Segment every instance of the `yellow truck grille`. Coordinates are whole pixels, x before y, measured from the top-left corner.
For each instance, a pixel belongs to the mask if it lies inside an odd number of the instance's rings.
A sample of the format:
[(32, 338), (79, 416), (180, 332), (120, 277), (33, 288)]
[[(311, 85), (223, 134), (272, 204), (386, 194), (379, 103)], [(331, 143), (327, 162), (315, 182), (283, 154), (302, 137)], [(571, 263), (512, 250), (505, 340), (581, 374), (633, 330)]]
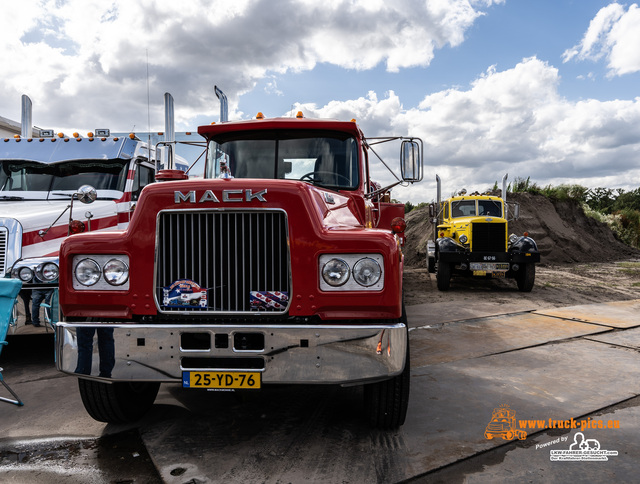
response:
[(506, 252), (506, 223), (473, 223), (472, 226), (471, 251), (475, 252)]

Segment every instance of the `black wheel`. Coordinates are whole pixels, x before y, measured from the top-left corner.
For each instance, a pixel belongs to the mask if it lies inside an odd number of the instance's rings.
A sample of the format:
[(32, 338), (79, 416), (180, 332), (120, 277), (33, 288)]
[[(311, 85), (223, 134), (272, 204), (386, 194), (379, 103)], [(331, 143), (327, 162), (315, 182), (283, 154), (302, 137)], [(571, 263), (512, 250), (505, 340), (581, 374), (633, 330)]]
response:
[(111, 384), (79, 378), (78, 381), (81, 398), (86, 410), (92, 418), (98, 421), (110, 423), (126, 423), (138, 420), (150, 409), (154, 402), (159, 389), (160, 383), (150, 382), (115, 383)]
[[(410, 357), (408, 333), (407, 331), (407, 341), (405, 363), (402, 373), (388, 380), (366, 385), (364, 387), (365, 409), (372, 426), (382, 430), (386, 430), (395, 429), (404, 424), (408, 407), (410, 386)], [(406, 326), (406, 314), (403, 305), (403, 319)]]
[(437, 286), (440, 291), (445, 291), (449, 290), (450, 286), (451, 272), (451, 264), (447, 263), (438, 262), (436, 272)]
[(522, 292), (530, 292), (534, 286), (535, 276), (535, 263), (525, 263), (521, 268), (516, 274), (516, 278), (518, 289)]

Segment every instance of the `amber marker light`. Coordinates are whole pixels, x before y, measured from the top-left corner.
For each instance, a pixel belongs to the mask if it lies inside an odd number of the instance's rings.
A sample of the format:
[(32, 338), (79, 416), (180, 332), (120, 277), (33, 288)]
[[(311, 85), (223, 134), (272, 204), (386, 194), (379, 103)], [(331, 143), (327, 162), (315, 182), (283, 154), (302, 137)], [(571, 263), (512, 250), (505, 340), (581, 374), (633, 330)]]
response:
[(304, 117), (303, 113), (301, 112), (303, 111), (298, 111), (296, 115), (296, 118), (300, 119)]
[(264, 119), (264, 116), (262, 112), (258, 112), (256, 116), (256, 119)]
[(133, 133), (131, 133), (127, 136), (129, 136), (129, 138), (133, 140), (134, 138), (135, 140), (135, 134)]

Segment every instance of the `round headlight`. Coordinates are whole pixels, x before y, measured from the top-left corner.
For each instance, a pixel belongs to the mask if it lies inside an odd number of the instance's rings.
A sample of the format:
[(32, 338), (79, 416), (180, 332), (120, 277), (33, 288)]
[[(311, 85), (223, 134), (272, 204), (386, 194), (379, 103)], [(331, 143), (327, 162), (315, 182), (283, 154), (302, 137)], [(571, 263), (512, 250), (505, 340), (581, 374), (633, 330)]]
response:
[(115, 258), (110, 260), (104, 265), (103, 270), (103, 276), (106, 281), (110, 284), (116, 286), (122, 285), (127, 282), (129, 275), (129, 269), (126, 263), (121, 260)]
[(464, 244), (466, 243), (468, 239), (466, 235), (461, 235), (459, 239), (460, 243)]
[(357, 283), (363, 286), (368, 287), (376, 284), (380, 279), (382, 271), (378, 262), (371, 258), (362, 258), (354, 265), (353, 272), (353, 276)]
[(59, 270), (58, 265), (52, 262), (48, 262), (38, 266), (36, 273), (39, 279), (44, 282), (51, 282), (57, 279), (59, 275)]
[(23, 267), (18, 270), (18, 277), (21, 281), (26, 282), (28, 282), (32, 280), (34, 275), (33, 271), (28, 267)]
[(340, 286), (346, 283), (349, 278), (349, 267), (347, 263), (340, 259), (334, 258), (325, 263), (322, 269), (322, 276), (325, 282), (331, 286), (336, 287)]
[(99, 265), (95, 261), (91, 259), (83, 259), (76, 265), (75, 272), (75, 276), (78, 282), (86, 286), (91, 286), (97, 283), (100, 277), (101, 273)]

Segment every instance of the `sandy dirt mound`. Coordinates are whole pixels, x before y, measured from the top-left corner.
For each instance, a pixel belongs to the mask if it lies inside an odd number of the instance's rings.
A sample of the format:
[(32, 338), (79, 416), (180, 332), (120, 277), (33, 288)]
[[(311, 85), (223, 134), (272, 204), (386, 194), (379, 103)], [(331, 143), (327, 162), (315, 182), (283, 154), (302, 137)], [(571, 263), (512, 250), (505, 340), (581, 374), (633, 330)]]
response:
[[(523, 234), (526, 230), (536, 242), (541, 254), (541, 265), (572, 263), (601, 262), (632, 259), (640, 257), (640, 251), (630, 247), (617, 240), (607, 225), (586, 216), (579, 204), (573, 201), (553, 202), (545, 196), (526, 193), (508, 194), (508, 201), (520, 203), (520, 219), (509, 223), (509, 233)], [(426, 253), (427, 241), (433, 237), (433, 226), (429, 220), (428, 207), (412, 210), (406, 217), (407, 225), (405, 251), (404, 249), (406, 266), (415, 268), (426, 267)]]

